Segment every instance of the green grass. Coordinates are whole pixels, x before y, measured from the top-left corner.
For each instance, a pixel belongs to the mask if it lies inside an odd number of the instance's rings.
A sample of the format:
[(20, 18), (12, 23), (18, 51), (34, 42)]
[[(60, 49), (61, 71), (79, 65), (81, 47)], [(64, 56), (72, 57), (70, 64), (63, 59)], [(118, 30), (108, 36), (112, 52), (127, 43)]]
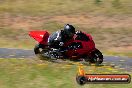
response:
[(104, 56), (105, 55), (118, 56), (125, 56), (132, 57), (132, 52), (131, 51), (125, 52), (119, 51), (121, 52), (109, 51), (103, 51)]
[(116, 14), (121, 15), (128, 14), (126, 15), (132, 14), (131, 7), (131, 0), (101, 0), (101, 2), (97, 2), (97, 0), (82, 0), (84, 1), (77, 0), (65, 0), (67, 1), (59, 0), (50, 0), (52, 1), (44, 0), (26, 0), (3, 0), (5, 1), (1, 1), (0, 6), (0, 13), (8, 13), (16, 15), (20, 14), (23, 15), (55, 15), (63, 15), (76, 14), (89, 13), (96, 14), (111, 15), (115, 15)]
[[(129, 88), (132, 86), (131, 82), (130, 84), (109, 84), (90, 84), (82, 86), (81, 86), (77, 84), (75, 79), (78, 69), (78, 65), (72, 65), (57, 63), (53, 63), (45, 61), (42, 62), (38, 60), (28, 59), (17, 59), (13, 58), (7, 59), (2, 59), (1, 57), (0, 62), (0, 87), (3, 88), (81, 88), (79, 87), (86, 88), (96, 88), (100, 87), (105, 88)], [(105, 67), (101, 66), (102, 67), (92, 66), (88, 66), (84, 68), (87, 73), (104, 73), (104, 74), (109, 73), (128, 73), (123, 71), (120, 72), (120, 70), (109, 67)], [(102, 71), (103, 69), (103, 72)]]
[(9, 38), (0, 38), (0, 47), (7, 48), (13, 48), (26, 49), (33, 49), (36, 43), (34, 42), (36, 41), (29, 39), (31, 38), (27, 39), (14, 39), (16, 40)]

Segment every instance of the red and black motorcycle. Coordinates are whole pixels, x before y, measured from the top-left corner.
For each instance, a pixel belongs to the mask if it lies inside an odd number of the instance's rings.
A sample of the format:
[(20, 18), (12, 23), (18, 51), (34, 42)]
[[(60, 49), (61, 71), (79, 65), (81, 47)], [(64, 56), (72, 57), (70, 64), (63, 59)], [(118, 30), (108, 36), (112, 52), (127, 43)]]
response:
[[(95, 47), (95, 44), (90, 34), (82, 33), (85, 35), (81, 36), (83, 35), (75, 35), (73, 39), (72, 39), (68, 42), (64, 44), (65, 49), (62, 51), (58, 51), (58, 50), (53, 48), (49, 48), (49, 46), (47, 44), (48, 38), (50, 34), (46, 31), (31, 31), (29, 32), (29, 36), (30, 36), (35, 39), (38, 43), (34, 48), (34, 50), (35, 54), (39, 54), (46, 57), (53, 58), (51, 57), (56, 57), (58, 59), (63, 59), (65, 57), (70, 60), (76, 60), (74, 61), (78, 60), (77, 61), (83, 60), (87, 62), (101, 64), (103, 61), (103, 56), (101, 52)], [(64, 54), (63, 55), (61, 54), (60, 53), (60, 52)]]

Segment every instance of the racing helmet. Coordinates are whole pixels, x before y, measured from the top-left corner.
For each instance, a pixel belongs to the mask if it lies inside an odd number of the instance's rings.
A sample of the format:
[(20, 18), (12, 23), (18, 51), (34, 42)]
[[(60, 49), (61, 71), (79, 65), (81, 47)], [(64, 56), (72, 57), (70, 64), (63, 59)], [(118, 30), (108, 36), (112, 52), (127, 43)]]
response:
[(70, 37), (72, 37), (75, 33), (75, 29), (72, 25), (68, 24), (67, 23), (64, 27), (64, 33)]

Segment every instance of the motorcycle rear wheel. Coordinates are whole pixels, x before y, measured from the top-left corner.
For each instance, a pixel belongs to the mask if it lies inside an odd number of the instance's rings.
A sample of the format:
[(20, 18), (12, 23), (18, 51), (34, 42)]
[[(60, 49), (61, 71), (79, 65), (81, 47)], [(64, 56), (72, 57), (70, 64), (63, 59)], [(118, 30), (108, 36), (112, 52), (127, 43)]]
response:
[(42, 54), (43, 49), (43, 45), (41, 44), (36, 44), (34, 48), (34, 52), (36, 55), (41, 54)]
[(51, 55), (53, 54), (49, 54), (49, 48), (46, 48), (46, 46), (41, 44), (36, 44), (34, 48), (34, 52), (36, 56), (37, 56), (42, 60), (58, 60), (53, 56)]

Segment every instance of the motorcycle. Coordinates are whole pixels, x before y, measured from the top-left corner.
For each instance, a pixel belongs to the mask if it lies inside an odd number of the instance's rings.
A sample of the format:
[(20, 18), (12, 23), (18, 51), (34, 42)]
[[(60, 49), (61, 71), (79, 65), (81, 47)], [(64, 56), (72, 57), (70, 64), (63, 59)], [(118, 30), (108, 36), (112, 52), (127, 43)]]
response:
[(75, 35), (73, 39), (72, 39), (66, 43), (64, 45), (65, 48), (63, 50), (53, 49), (55, 48), (50, 48), (48, 44), (47, 44), (49, 36), (50, 35), (48, 31), (30, 31), (29, 34), (29, 36), (35, 39), (35, 40), (39, 43), (35, 45), (34, 49), (34, 53), (37, 55), (39, 54), (40, 55), (51, 59), (55, 58), (53, 59), (65, 59), (65, 58), (70, 60), (79, 61), (83, 61), (91, 63), (100, 64), (103, 62), (103, 56), (101, 52), (95, 47), (95, 44), (93, 40), (91, 35), (89, 34), (84, 33), (80, 35)]

